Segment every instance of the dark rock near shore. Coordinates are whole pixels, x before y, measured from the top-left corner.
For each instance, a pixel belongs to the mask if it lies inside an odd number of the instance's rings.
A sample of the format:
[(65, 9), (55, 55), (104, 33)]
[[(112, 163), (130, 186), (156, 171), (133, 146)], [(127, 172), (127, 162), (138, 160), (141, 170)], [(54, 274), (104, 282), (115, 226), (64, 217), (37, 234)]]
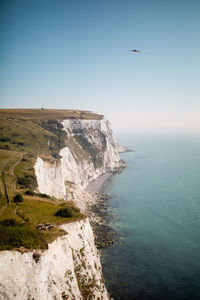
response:
[(92, 223), (92, 225), (95, 235), (95, 243), (98, 249), (106, 248), (114, 244), (115, 240), (115, 233), (113, 229), (109, 226), (107, 225), (103, 225), (96, 222), (97, 223)]
[[(89, 216), (91, 212), (93, 216), (90, 221), (91, 225), (92, 226), (95, 238), (95, 243), (98, 249), (106, 248), (111, 246), (116, 242), (118, 241), (117, 235), (113, 228), (109, 225), (111, 220), (115, 216), (111, 214), (108, 209), (108, 202), (109, 196), (106, 194), (100, 194), (97, 199), (96, 203), (91, 206), (89, 210)], [(95, 220), (94, 215), (96, 216), (98, 221)]]

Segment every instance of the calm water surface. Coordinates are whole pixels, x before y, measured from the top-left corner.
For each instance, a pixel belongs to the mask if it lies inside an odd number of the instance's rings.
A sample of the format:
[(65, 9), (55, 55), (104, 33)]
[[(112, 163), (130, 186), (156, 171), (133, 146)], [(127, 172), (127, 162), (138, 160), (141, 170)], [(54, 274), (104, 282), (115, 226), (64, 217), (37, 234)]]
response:
[(135, 151), (121, 154), (121, 158), (127, 161), (128, 167), (119, 175), (114, 176), (104, 191), (111, 196), (109, 204), (110, 210), (118, 216), (111, 223), (120, 236), (122, 244), (102, 250), (102, 259), (104, 274), (108, 290), (115, 300), (121, 299), (156, 300), (193, 300), (200, 299), (200, 135), (160, 135), (122, 135), (119, 142)]

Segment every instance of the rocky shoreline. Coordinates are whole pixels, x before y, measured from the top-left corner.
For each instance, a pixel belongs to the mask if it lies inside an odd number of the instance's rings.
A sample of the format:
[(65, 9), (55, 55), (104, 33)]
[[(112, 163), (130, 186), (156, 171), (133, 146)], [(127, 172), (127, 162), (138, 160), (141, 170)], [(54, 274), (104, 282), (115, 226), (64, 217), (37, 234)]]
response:
[(124, 169), (125, 165), (123, 167), (111, 173), (107, 173), (94, 180), (87, 188), (86, 190), (89, 194), (91, 200), (92, 197), (93, 201), (89, 203), (86, 213), (88, 215), (94, 234), (95, 239), (95, 243), (98, 249), (108, 248), (109, 247), (116, 243), (120, 243), (120, 239), (115, 230), (111, 227), (111, 220), (117, 217), (109, 209), (108, 200), (109, 202), (109, 195), (102, 193), (108, 183), (113, 175), (118, 174)]
[(95, 215), (99, 217), (95, 219), (91, 218), (91, 226), (92, 226), (95, 238), (95, 243), (98, 249), (106, 248), (112, 245), (116, 242), (116, 233), (112, 227), (111, 228), (110, 223), (111, 221), (114, 216), (108, 209), (108, 203), (109, 197), (105, 194), (99, 194), (98, 197), (97, 202), (90, 208), (90, 212)]

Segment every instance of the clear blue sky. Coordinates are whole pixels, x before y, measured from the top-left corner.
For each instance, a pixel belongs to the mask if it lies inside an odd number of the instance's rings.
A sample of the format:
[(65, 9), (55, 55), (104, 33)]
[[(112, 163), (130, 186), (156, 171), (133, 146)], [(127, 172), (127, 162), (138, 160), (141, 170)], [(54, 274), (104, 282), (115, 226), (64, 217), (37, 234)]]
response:
[[(57, 108), (73, 108), (90, 110), (104, 114), (110, 119), (115, 130), (154, 130), (158, 131), (167, 130), (200, 130), (200, 0), (164, 0), (154, 1), (148, 0), (116, 1), (108, 0), (94, 1), (42, 0), (0, 0), (0, 107), (5, 108), (30, 108), (34, 107)], [(128, 52), (129, 49), (139, 49), (143, 54), (133, 54)]]

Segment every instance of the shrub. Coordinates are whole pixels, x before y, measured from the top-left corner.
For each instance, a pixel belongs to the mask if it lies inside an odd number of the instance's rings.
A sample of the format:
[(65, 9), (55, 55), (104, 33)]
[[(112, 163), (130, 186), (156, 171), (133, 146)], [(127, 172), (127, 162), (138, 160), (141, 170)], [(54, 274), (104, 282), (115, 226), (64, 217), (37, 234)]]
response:
[(29, 160), (23, 157), (21, 160), (21, 161), (26, 162), (30, 161)]
[(20, 146), (25, 146), (24, 142), (17, 142), (16, 144)]
[(6, 226), (10, 226), (14, 227), (15, 226), (20, 225), (15, 219), (11, 218), (10, 219), (6, 219), (0, 222), (1, 225)]
[(28, 190), (24, 193), (27, 195), (33, 196), (37, 196), (42, 198), (46, 198), (50, 199), (51, 197), (48, 195), (44, 193), (37, 193), (31, 190)]
[(18, 181), (19, 184), (24, 186), (27, 187), (35, 187), (37, 185), (36, 180), (33, 176), (29, 175), (26, 175), (26, 176), (19, 178)]
[(10, 138), (6, 137), (2, 137), (1, 136), (0, 141), (5, 142), (10, 141)]
[(36, 193), (31, 190), (28, 190), (24, 193), (27, 195), (34, 196)]
[(23, 198), (21, 194), (16, 194), (13, 199), (14, 202), (23, 202)]
[(68, 208), (61, 208), (53, 215), (63, 217), (69, 218), (67, 217), (72, 217), (73, 215), (74, 210), (70, 207), (66, 207)]
[(40, 193), (38, 194), (34, 193), (37, 195), (42, 198), (46, 198), (50, 199), (51, 197), (48, 195), (44, 193)]

